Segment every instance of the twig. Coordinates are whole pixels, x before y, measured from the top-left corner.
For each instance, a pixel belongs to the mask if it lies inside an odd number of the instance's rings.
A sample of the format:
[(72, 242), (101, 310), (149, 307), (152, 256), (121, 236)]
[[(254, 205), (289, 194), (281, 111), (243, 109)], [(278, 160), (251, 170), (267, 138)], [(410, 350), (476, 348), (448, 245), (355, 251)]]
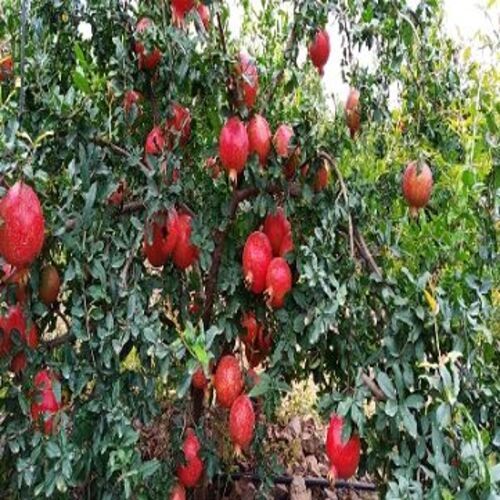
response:
[(376, 263), (362, 235), (356, 227), (354, 227), (354, 231), (355, 241), (358, 249), (360, 253), (363, 258), (367, 263), (370, 268), (379, 278), (383, 278), (382, 272), (380, 268)]
[(131, 265), (136, 254), (138, 249), (137, 246), (133, 246), (131, 249), (127, 258), (124, 266), (120, 275), (121, 283), (122, 288), (126, 288), (128, 277), (128, 273)]
[(361, 376), (363, 383), (369, 388), (376, 400), (380, 401), (384, 401), (387, 399), (385, 395), (376, 382), (365, 373), (362, 373)]
[(335, 162), (331, 156), (325, 152), (320, 152), (319, 156), (327, 161), (331, 166), (334, 171), (336, 176), (339, 181), (341, 188), (342, 195), (344, 199), (345, 204), (348, 217), (349, 245), (351, 258), (354, 259), (355, 257), (354, 244), (354, 230), (352, 218), (349, 207), (348, 192), (342, 175)]
[(51, 349), (58, 347), (62, 345), (75, 339), (75, 335), (72, 333), (68, 332), (68, 333), (61, 335), (49, 340), (43, 340), (43, 343), (46, 348)]

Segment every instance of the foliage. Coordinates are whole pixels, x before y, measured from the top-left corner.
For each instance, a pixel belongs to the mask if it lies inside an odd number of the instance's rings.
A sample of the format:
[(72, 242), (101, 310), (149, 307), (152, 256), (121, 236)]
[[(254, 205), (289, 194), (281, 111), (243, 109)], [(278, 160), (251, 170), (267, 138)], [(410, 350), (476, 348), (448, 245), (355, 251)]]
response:
[[(78, 2), (43, 0), (32, 2), (26, 25), (25, 60), (21, 71), (20, 3), (9, 0), (2, 5), (0, 37), (14, 53), (15, 78), (0, 83), (0, 178), (10, 185), (20, 177), (34, 186), (42, 202), (48, 229), (44, 251), (31, 269), (28, 313), (44, 335), (40, 349), (28, 353), (28, 369), (16, 378), (8, 373), (9, 359), (0, 359), (0, 486), (7, 496), (25, 498), (77, 494), (95, 498), (157, 498), (172, 486), (184, 418), (194, 424), (189, 386), (192, 373), (237, 344), (242, 313), (252, 308), (273, 334), (274, 344), (259, 395), (270, 418), (290, 382), (313, 377), (322, 395), (320, 408), (324, 416), (335, 410), (360, 432), (363, 443), (362, 471), (373, 475), (388, 498), (494, 498), (500, 480), (498, 402), (500, 398), (500, 341), (498, 325), (499, 275), (496, 263), (498, 136), (498, 73), (459, 59), (456, 46), (443, 34), (439, 1), (425, 0), (413, 11), (401, 0), (379, 2), (298, 0), (293, 4), (264, 0), (260, 9), (245, 0), (239, 6), (244, 14), (240, 39), (233, 39), (227, 31), (228, 6), (222, 2), (211, 3), (212, 25), (206, 33), (195, 13), (188, 14), (188, 30), (173, 26), (168, 2), (140, 2), (136, 8), (115, 0)], [(282, 161), (273, 155), (262, 172), (255, 157), (249, 161), (238, 189), (256, 186), (258, 195), (242, 200), (231, 218), (232, 188), (224, 174), (214, 180), (205, 166), (206, 159), (217, 154), (217, 138), (225, 118), (233, 113), (227, 81), (239, 50), (246, 48), (256, 60), (261, 84), (256, 108), (266, 116), (273, 131), (283, 121), (292, 124), (310, 173), (292, 182), (301, 191), (298, 197), (282, 175)], [(295, 249), (289, 259), (294, 269), (295, 284), (284, 308), (273, 313), (245, 289), (241, 272), (241, 252), (245, 239), (277, 204), (284, 204), (293, 229)], [(312, 64), (296, 62), (318, 25), (324, 26), (329, 16), (339, 27), (345, 48), (333, 47), (331, 57), (342, 58), (344, 77), (362, 92), (362, 132), (354, 141), (349, 138), (341, 106), (330, 112)], [(179, 272), (169, 261), (160, 273), (145, 265), (141, 249), (146, 220), (161, 208), (185, 204), (195, 213), (193, 239), (200, 249), (199, 264), (189, 272)], [(33, 375), (46, 364), (60, 374), (64, 405), (58, 433), (48, 438), (33, 428), (28, 411)], [(154, 124), (165, 122), (174, 100), (191, 109), (193, 134), (187, 146), (175, 148), (147, 169), (142, 161), (145, 137)], [(426, 158), (435, 181), (430, 205), (412, 220), (399, 190), (403, 165), (416, 158)], [(168, 457), (146, 459), (139, 450), (139, 423), (149, 423), (167, 402), (185, 417), (174, 419)], [(138, 70), (132, 45), (135, 22), (146, 14), (157, 26), (147, 37), (146, 47), (159, 46), (163, 56), (156, 75)], [(63, 273), (63, 288), (58, 313), (39, 302), (37, 291), (41, 267), (51, 260)], [(329, 153), (346, 182), (345, 199), (335, 174), (327, 190), (315, 194), (311, 188), (314, 171), (322, 162), (320, 151)], [(207, 305), (207, 288), (221, 233), (225, 235), (212, 312)], [(124, 93), (133, 88), (145, 95), (142, 115), (126, 116), (121, 105)], [(202, 440), (209, 478), (231, 466), (217, 457), (213, 442)], [(374, 72), (356, 63), (357, 50), (366, 46), (377, 54)], [(123, 179), (130, 191), (124, 205), (115, 208), (106, 201)], [(393, 112), (387, 107), (388, 88), (396, 81), (401, 89), (401, 108)], [(368, 263), (361, 241), (370, 248), (382, 273)], [(205, 321), (189, 307), (193, 297), (201, 300)], [(2, 287), (2, 303), (14, 301), (12, 287)], [(92, 37), (81, 37), (81, 22), (91, 24)], [(169, 182), (174, 168), (180, 168), (180, 181)], [(216, 15), (220, 15), (226, 46), (222, 43)], [(350, 220), (356, 230), (350, 242)], [(196, 428), (203, 435), (203, 418)], [(65, 342), (49, 340), (60, 334)], [(270, 194), (270, 183), (280, 189)]]

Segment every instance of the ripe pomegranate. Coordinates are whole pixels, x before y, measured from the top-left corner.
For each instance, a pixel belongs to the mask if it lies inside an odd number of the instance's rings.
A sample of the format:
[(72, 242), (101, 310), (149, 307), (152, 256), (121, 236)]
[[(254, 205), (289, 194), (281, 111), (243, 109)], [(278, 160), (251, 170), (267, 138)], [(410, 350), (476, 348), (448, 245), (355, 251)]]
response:
[[(161, 53), (157, 47), (153, 47), (151, 51), (146, 51), (144, 44), (140, 41), (136, 39), (134, 46), (134, 50), (138, 57), (138, 61), (139, 69), (142, 69), (151, 71), (155, 69), (160, 62), (162, 57)], [(144, 17), (137, 22), (136, 29), (136, 37), (140, 39), (142, 34), (154, 27), (153, 23), (150, 18)]]
[[(11, 371), (15, 373), (19, 373), (25, 369), (27, 364), (27, 359), (25, 351), (21, 351), (16, 354), (12, 359), (10, 367)], [(29, 330), (26, 337), (26, 344), (29, 348), (34, 349), (38, 348), (39, 340), (38, 331), (34, 323)]]
[(177, 142), (181, 145), (185, 145), (189, 139), (191, 134), (191, 116), (189, 110), (179, 104), (174, 102), (172, 105), (171, 115), (167, 120), (165, 124), (168, 147), (172, 149)]
[(328, 166), (325, 161), (319, 168), (316, 172), (314, 180), (314, 191), (319, 192), (326, 188), (328, 184), (330, 174)]
[(181, 214), (179, 217), (178, 228), (179, 226), (179, 236), (172, 256), (174, 264), (180, 269), (183, 270), (194, 264), (198, 258), (199, 254), (199, 250), (195, 245), (191, 243), (192, 219), (190, 215), (186, 214)]
[(53, 389), (53, 385), (56, 380), (56, 376), (52, 372), (47, 369), (45, 369), (38, 372), (34, 378), (34, 384), (35, 392), (31, 407), (31, 415), (34, 422), (38, 422), (42, 417), (43, 421), (43, 426), (45, 434), (52, 434), (54, 417), (61, 408), (61, 403), (57, 400)]
[(402, 187), (404, 196), (412, 212), (412, 215), (415, 215), (419, 208), (424, 207), (428, 202), (430, 198), (433, 184), (433, 179), (432, 172), (429, 167), (425, 162), (412, 161), (407, 166), (403, 174)]
[(4, 316), (0, 316), (0, 356), (6, 356), (12, 351), (12, 336), (16, 331), (21, 341), (24, 341), (26, 337), (26, 323), (23, 311), (19, 305), (14, 305), (9, 308)]
[(360, 456), (361, 443), (358, 435), (352, 435), (348, 441), (342, 442), (342, 435), (344, 422), (342, 417), (334, 414), (331, 417), (326, 439), (326, 452), (330, 461), (330, 471), (329, 475), (334, 479), (340, 478), (346, 480), (353, 476), (359, 466)]
[(139, 104), (143, 97), (141, 93), (137, 91), (133, 90), (129, 90), (125, 92), (123, 100), (123, 108), (126, 114), (130, 114), (134, 107), (137, 109), (137, 114), (141, 114), (142, 111)]
[(247, 54), (241, 52), (239, 55), (238, 62), (236, 65), (237, 85), (240, 105), (243, 102), (249, 110), (254, 106), (259, 87), (258, 71), (256, 66), (251, 62)]
[(249, 141), (247, 132), (243, 123), (236, 117), (230, 117), (222, 129), (219, 138), (219, 156), (224, 169), (227, 171), (232, 182), (235, 183), (238, 175), (244, 170), (249, 153)]
[(186, 436), (183, 445), (183, 450), (186, 461), (188, 461), (195, 457), (199, 455), (201, 447), (200, 443), (195, 433), (191, 427), (186, 430)]
[(145, 154), (147, 160), (147, 155), (151, 155), (156, 156), (160, 155), (165, 147), (166, 141), (164, 133), (161, 127), (155, 126), (148, 134), (146, 139), (145, 146)]
[(360, 128), (360, 106), (359, 102), (360, 98), (360, 92), (356, 89), (351, 89), (346, 102), (345, 109), (346, 122), (348, 127), (350, 131), (351, 138), (353, 139)]
[(200, 2), (197, 7), (196, 9), (203, 25), (206, 31), (207, 30), (208, 31), (210, 27), (210, 11), (208, 6), (203, 3)]
[(292, 127), (286, 124), (281, 124), (276, 131), (273, 140), (273, 144), (277, 154), (282, 157), (288, 158), (292, 150), (290, 142), (294, 134)]
[(271, 140), (272, 134), (268, 123), (266, 119), (257, 113), (250, 121), (247, 127), (247, 131), (249, 140), (249, 145), (250, 153), (257, 153), (261, 166), (265, 165), (271, 149)]
[(44, 267), (41, 273), (39, 291), (40, 300), (47, 306), (55, 302), (56, 302), (59, 292), (61, 284), (61, 280), (58, 272), (54, 265), (49, 265)]
[(203, 370), (200, 366), (194, 373), (192, 376), (192, 383), (193, 387), (199, 390), (204, 390), (206, 389), (208, 385), (208, 381)]
[(122, 206), (124, 199), (128, 194), (128, 185), (125, 179), (121, 179), (118, 183), (114, 191), (108, 196), (107, 201), (108, 204), (114, 206)]
[(184, 25), (184, 19), (186, 15), (194, 6), (194, 0), (171, 0), (172, 17), (175, 25), (180, 27)]
[(241, 450), (247, 448), (253, 440), (254, 429), (255, 425), (255, 414), (251, 400), (247, 395), (243, 394), (238, 396), (231, 407), (229, 418), (229, 430), (231, 439), (235, 446), (235, 451), (237, 455), (241, 453)]
[(170, 496), (170, 500), (186, 500), (186, 492), (184, 486), (181, 485), (183, 484), (176, 484), (172, 490)]
[(216, 392), (217, 400), (222, 407), (230, 408), (234, 401), (239, 395), (243, 389), (244, 383), (240, 366), (236, 358), (232, 355), (225, 355), (220, 360), (217, 366), (214, 377), (214, 385)]
[(38, 197), (31, 187), (21, 182), (16, 182), (7, 192), (5, 196), (0, 200), (0, 254), (10, 265), (21, 268), (29, 266), (33, 262), (40, 252), (44, 243), (45, 222), (43, 212)]
[(290, 223), (286, 217), (282, 208), (278, 208), (275, 213), (267, 215), (263, 225), (263, 231), (268, 238), (271, 245), (274, 256), (284, 256), (289, 251), (293, 249), (293, 245), (291, 233), (291, 227)]
[(4, 58), (0, 59), (0, 82), (5, 81), (11, 78), (13, 73), (13, 68), (14, 64), (12, 55), (8, 53)]
[(292, 274), (289, 266), (286, 260), (281, 257), (276, 257), (270, 262), (266, 276), (266, 290), (265, 292), (268, 298), (267, 304), (274, 309), (281, 308), (284, 304), (285, 295), (292, 289)]
[(151, 265), (158, 267), (162, 266), (175, 249), (180, 238), (181, 231), (180, 220), (176, 210), (172, 208), (168, 212), (164, 211), (156, 213), (146, 227), (143, 244), (145, 254)]
[(242, 341), (247, 345), (253, 346), (257, 342), (260, 328), (260, 326), (257, 321), (254, 313), (250, 311), (251, 312), (244, 312), (241, 322), (242, 327), (246, 329), (246, 335), (242, 337)]
[(203, 463), (201, 459), (197, 456), (195, 456), (184, 465), (177, 467), (177, 477), (184, 487), (189, 488), (195, 487), (198, 483), (203, 473)]
[(268, 238), (263, 232), (255, 231), (248, 236), (243, 250), (242, 263), (244, 278), (246, 286), (254, 293), (258, 294), (263, 292), (265, 288), (266, 273), (272, 258), (272, 248)]
[(324, 72), (324, 67), (328, 60), (330, 52), (330, 45), (329, 36), (326, 30), (318, 30), (315, 35), (314, 39), (309, 46), (309, 55), (313, 64), (318, 70), (321, 76)]

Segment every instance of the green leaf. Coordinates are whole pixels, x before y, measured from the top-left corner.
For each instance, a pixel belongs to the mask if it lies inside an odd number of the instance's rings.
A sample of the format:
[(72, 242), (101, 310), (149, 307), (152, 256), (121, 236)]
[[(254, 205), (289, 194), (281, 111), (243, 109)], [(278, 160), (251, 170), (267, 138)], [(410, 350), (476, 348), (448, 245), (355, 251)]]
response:
[(388, 398), (392, 399), (396, 399), (396, 391), (394, 386), (392, 382), (388, 376), (385, 372), (379, 372), (376, 377), (378, 385), (380, 386), (380, 388)]

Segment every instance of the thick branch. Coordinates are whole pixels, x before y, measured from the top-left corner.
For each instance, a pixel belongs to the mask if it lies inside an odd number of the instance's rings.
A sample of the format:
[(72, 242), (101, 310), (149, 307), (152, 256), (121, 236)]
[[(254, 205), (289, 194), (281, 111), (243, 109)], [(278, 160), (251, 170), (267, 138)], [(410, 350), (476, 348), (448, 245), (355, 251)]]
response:
[(380, 401), (384, 401), (387, 399), (385, 395), (376, 382), (365, 373), (362, 373), (361, 376), (363, 383), (369, 388), (376, 400)]

